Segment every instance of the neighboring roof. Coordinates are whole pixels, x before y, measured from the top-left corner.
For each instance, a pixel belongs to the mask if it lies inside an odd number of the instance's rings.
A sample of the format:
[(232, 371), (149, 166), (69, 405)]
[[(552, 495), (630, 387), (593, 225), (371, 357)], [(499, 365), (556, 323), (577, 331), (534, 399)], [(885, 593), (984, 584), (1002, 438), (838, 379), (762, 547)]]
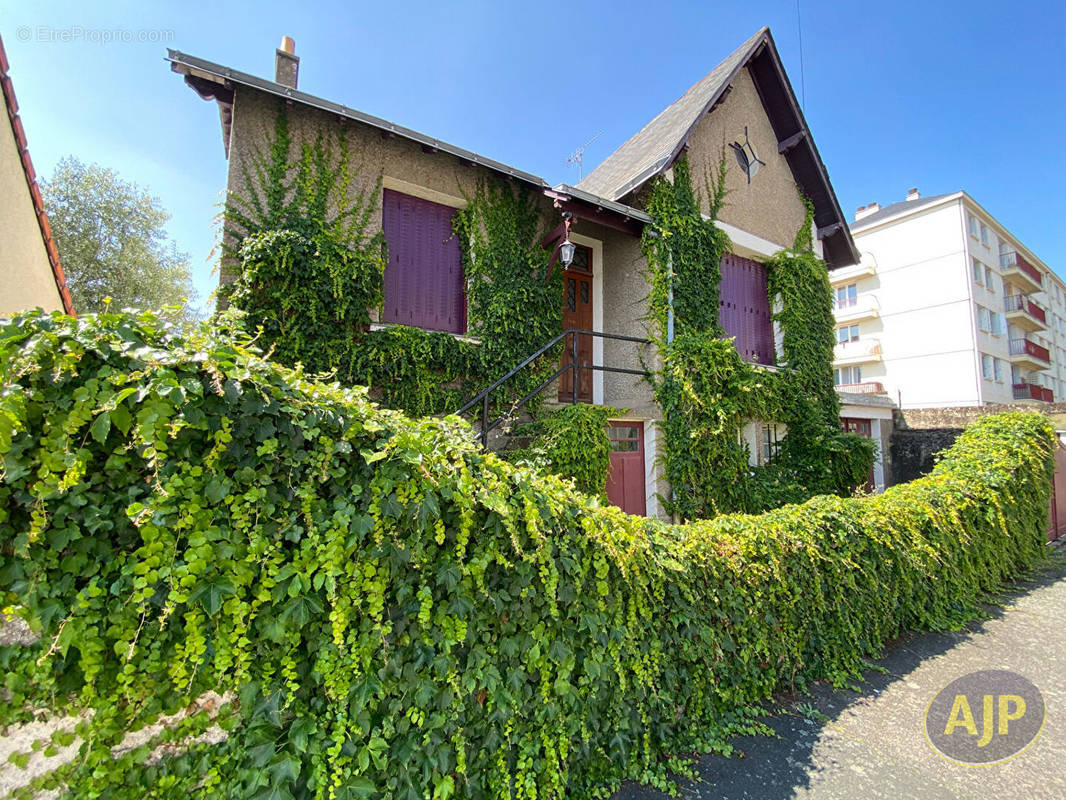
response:
[(891, 217), (907, 213), (915, 212), (921, 209), (938, 203), (950, 197), (962, 195), (958, 192), (923, 197), (913, 200), (893, 203), (875, 212), (853, 222), (850, 226), (853, 231), (885, 220)]
[(858, 263), (859, 256), (825, 168), (795, 96), (769, 29), (764, 27), (606, 159), (578, 184), (578, 188), (618, 201), (636, 190), (651, 178), (666, 171), (682, 152), (699, 120), (723, 98), (741, 69), (748, 68), (778, 141), (779, 150), (785, 157), (799, 186), (814, 205), (817, 231), (827, 263), (832, 268)]
[(9, 75), (9, 64), (3, 44), (0, 36), (0, 82), (8, 118), (10, 122), (36, 216), (55, 282), (65, 313), (75, 315), (72, 301), (44, 207), (43, 200), (35, 175), (27, 144), (24, 128), (18, 114), (18, 105), (12, 81)]

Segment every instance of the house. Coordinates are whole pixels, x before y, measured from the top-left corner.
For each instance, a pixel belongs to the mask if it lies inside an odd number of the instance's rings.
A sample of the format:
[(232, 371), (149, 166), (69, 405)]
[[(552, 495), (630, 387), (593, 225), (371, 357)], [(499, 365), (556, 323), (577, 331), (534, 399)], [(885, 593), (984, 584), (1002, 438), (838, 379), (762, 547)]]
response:
[(9, 70), (10, 65), (3, 44), (0, 38), (0, 80), (8, 123), (0, 125), (0, 261), (0, 318), (9, 317), (19, 311), (41, 308), (47, 311), (61, 310), (73, 315), (74, 309), (49, 225), (27, 144), (25, 131), (18, 113), (19, 108)]
[(859, 208), (851, 228), (856, 245), (862, 252), (861, 264), (833, 272), (838, 340), (835, 367), (836, 381), (843, 391), (885, 393), (904, 408), (943, 407), (1052, 401), (1066, 391), (1066, 285), (1014, 235), (964, 191), (925, 197), (912, 188), (904, 200), (883, 207), (875, 203)]
[[(384, 233), (389, 252), (380, 325), (414, 325), (462, 336), (467, 332), (466, 296), (458, 247), (449, 220), (483, 178), (513, 182), (536, 194), (545, 229), (555, 229), (566, 216), (574, 256), (564, 271), (562, 329), (592, 330), (605, 336), (577, 336), (578, 361), (628, 371), (579, 370), (576, 388), (564, 374), (558, 396), (627, 410), (611, 423), (612, 457), (611, 500), (631, 513), (659, 514), (659, 498), (670, 494), (657, 453), (660, 445), (656, 423), (663, 415), (639, 367), (653, 356), (646, 348), (649, 288), (640, 234), (653, 221), (645, 209), (649, 188), (657, 177), (670, 178), (679, 159), (686, 158), (694, 176), (714, 170), (725, 156), (728, 203), (715, 223), (729, 235), (733, 250), (722, 261), (720, 321), (746, 360), (773, 367), (777, 353), (764, 260), (791, 246), (807, 218), (804, 196), (812, 203), (814, 249), (834, 271), (860, 261), (825, 168), (786, 75), (769, 29), (764, 27), (575, 185), (550, 185), (541, 177), (298, 89), (299, 61), (287, 36), (275, 55), (275, 80), (267, 80), (173, 50), (168, 52), (171, 66), (201, 98), (217, 103), (229, 168), (229, 196), (240, 196), (257, 156), (268, 149), (279, 104), (285, 104), (290, 134), (306, 140), (321, 132), (343, 130), (352, 156), (365, 168), (353, 179), (353, 190), (370, 191), (380, 179), (384, 194), (371, 223)], [(754, 423), (745, 431), (753, 464), (772, 458), (777, 438), (785, 432), (770, 422)], [(232, 268), (224, 267), (222, 281), (233, 280)]]

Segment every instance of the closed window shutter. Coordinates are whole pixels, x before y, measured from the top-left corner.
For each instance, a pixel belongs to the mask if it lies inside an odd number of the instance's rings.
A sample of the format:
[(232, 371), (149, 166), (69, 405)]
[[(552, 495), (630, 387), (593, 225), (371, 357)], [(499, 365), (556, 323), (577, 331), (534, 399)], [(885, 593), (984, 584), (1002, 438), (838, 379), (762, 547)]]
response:
[(767, 364), (773, 364), (774, 351), (773, 328), (768, 293), (766, 267), (760, 263), (731, 254), (725, 254), (721, 263), (721, 293), (719, 321), (727, 336), (734, 337), (737, 349), (744, 360)]
[(383, 230), (389, 249), (389, 260), (385, 272), (383, 321), (463, 334), (466, 328), (465, 309), (466, 303), (459, 242), (452, 229), (452, 220), (455, 210), (447, 206), (386, 189), (383, 194)]

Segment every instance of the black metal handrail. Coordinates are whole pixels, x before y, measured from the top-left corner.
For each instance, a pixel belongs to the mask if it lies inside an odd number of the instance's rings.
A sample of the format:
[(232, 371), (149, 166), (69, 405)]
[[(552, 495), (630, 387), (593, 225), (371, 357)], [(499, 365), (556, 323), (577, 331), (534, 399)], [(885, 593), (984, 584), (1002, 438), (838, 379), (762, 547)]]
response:
[[(648, 371), (601, 365), (578, 363), (578, 336), (586, 335), (607, 339), (645, 344), (650, 344), (650, 339), (581, 329), (566, 329), (532, 354), (502, 377), (476, 395), (456, 412), (461, 415), (481, 403), (481, 428), (480, 439), (483, 447), (487, 446), (488, 434), (568, 370), (573, 372), (572, 403), (578, 403), (579, 370), (585, 369), (589, 370), (648, 376)], [(570, 363), (563, 365), (537, 387), (511, 406), (509, 410), (489, 422), (490, 398), (493, 392), (547, 352), (566, 337), (572, 334), (572, 347)]]

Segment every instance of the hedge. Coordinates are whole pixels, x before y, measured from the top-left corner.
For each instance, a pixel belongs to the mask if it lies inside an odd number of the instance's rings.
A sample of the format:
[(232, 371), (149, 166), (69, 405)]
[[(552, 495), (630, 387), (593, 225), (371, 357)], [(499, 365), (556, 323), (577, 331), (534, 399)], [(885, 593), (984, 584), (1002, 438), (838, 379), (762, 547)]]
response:
[[(94, 712), (80, 718), (81, 756), (31, 787), (62, 786), (74, 797), (424, 797), (527, 798), (604, 797), (625, 777), (662, 784), (666, 754), (726, 747), (728, 735), (751, 727), (751, 706), (776, 689), (823, 678), (842, 683), (903, 629), (953, 627), (976, 612), (981, 599), (1042, 556), (1054, 435), (1042, 416), (1016, 413), (984, 418), (966, 431), (929, 476), (870, 498), (819, 497), (757, 516), (729, 515), (680, 527), (626, 515), (554, 478), (480, 452), (467, 425), (456, 418), (412, 420), (370, 404), (364, 390), (323, 384), (270, 363), (244, 345), (209, 333), (179, 336), (153, 315), (82, 317), (27, 315), (0, 331), (0, 453), (0, 593), (43, 635), (37, 646), (0, 649), (6, 692), (0, 699), (0, 724), (29, 719), (35, 708)], [(234, 693), (216, 719), (229, 735), (218, 745), (196, 737), (211, 723), (207, 711), (192, 711), (179, 725), (133, 749), (111, 752), (127, 733), (182, 709), (211, 689)]]

